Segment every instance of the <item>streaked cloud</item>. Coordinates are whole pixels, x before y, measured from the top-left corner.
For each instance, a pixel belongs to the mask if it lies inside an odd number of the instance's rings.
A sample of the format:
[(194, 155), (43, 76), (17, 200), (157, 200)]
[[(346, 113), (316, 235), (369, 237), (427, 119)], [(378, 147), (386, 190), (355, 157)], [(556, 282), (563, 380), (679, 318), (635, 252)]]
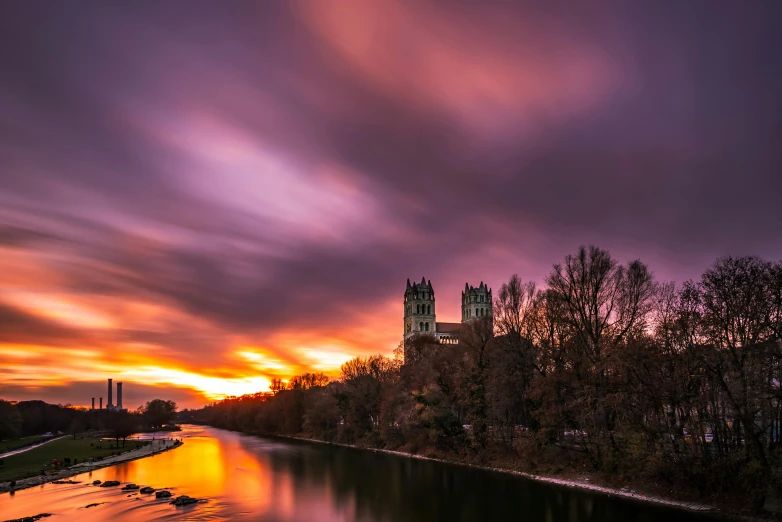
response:
[(160, 394), (192, 406), (227, 395), (266, 388), (271, 379), (314, 370), (336, 375), (340, 364), (355, 355), (392, 351), (401, 336), (400, 302), (405, 279), (426, 276), (436, 285), (439, 320), (457, 320), (463, 283), (498, 285), (513, 272), (540, 282), (552, 264), (583, 243), (599, 243), (623, 259), (644, 258), (661, 279), (693, 278), (717, 256), (729, 253), (782, 257), (780, 125), (782, 81), (776, 3), (738, 11), (733, 2), (699, 2), (663, 7), (611, 2), (582, 4), (485, 2), (438, 2), (361, 1), (240, 4), (189, 2), (187, 11), (174, 4), (61, 6), (33, 1), (0, 7), (0, 46), (13, 51), (0, 57), (4, 74), (0, 97), (0, 397), (88, 403), (108, 376), (124, 380), (133, 405)]

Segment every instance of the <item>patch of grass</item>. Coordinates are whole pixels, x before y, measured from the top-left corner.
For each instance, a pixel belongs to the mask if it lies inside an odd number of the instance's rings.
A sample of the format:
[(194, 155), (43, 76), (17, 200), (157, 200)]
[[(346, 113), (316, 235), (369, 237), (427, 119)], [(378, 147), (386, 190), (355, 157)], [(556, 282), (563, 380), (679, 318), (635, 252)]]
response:
[(134, 441), (128, 440), (123, 448), (121, 440), (118, 448), (113, 441), (101, 440), (95, 436), (80, 435), (75, 439), (71, 436), (61, 439), (23, 453), (4, 458), (4, 464), (0, 469), (0, 482), (15, 480), (32, 476), (40, 475), (42, 470), (55, 470), (52, 466), (44, 466), (55, 458), (61, 462), (66, 456), (81, 463), (96, 457), (108, 457), (114, 454), (131, 450), (144, 445), (147, 441)]
[(8, 439), (0, 441), (0, 454), (36, 444), (45, 440), (47, 440), (54, 437), (40, 435), (42, 436), (36, 436), (14, 439)]

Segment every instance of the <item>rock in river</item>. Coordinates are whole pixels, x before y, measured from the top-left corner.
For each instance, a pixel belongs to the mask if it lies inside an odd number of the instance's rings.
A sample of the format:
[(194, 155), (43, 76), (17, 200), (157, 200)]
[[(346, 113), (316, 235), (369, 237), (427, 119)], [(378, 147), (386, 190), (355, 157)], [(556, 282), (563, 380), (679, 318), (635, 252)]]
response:
[(17, 519), (8, 520), (7, 522), (34, 522), (42, 518), (48, 517), (52, 515), (48, 513), (42, 513), (40, 514), (28, 517), (25, 517)]
[(190, 497), (187, 495), (183, 495), (178, 497), (174, 500), (169, 503), (178, 506), (182, 506), (197, 503), (198, 499)]
[(121, 489), (126, 490), (136, 490), (140, 488), (139, 486), (133, 483), (128, 483)]
[(155, 492), (155, 489), (147, 486), (148, 487), (141, 488), (139, 493), (150, 494)]
[(110, 487), (119, 486), (121, 482), (113, 480), (108, 480), (110, 481), (106, 481), (101, 484), (100, 487)]
[(160, 490), (162, 491), (157, 491), (155, 494), (156, 498), (167, 498), (172, 496), (171, 492), (164, 490)]

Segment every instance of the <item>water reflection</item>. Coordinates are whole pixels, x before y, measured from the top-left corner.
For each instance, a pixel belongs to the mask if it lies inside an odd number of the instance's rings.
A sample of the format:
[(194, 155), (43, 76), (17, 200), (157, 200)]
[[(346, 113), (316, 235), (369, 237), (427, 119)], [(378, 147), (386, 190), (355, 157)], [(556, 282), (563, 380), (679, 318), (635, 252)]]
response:
[[(74, 477), (84, 483), (75, 485), (49, 485), (0, 496), (0, 519), (27, 516), (46, 511), (55, 514), (51, 521), (68, 520), (232, 520), (354, 522), (377, 521), (483, 521), (502, 520), (593, 522), (665, 520), (669, 522), (709, 520), (702, 516), (544, 485), (503, 474), (329, 446), (245, 436), (220, 430), (192, 426), (174, 435), (185, 440), (185, 446), (156, 456), (126, 463)], [(116, 488), (98, 488), (89, 484), (95, 479), (131, 482), (207, 499), (206, 503), (180, 508), (146, 495), (124, 492)], [(102, 503), (90, 509), (84, 506), (93, 503)]]

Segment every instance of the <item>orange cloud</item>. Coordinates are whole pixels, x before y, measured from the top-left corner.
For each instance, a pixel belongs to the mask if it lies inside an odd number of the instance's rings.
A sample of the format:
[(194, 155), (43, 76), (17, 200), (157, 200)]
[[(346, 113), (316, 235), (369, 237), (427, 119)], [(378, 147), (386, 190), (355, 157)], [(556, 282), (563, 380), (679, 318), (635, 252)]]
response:
[[(94, 296), (90, 307), (90, 296), (69, 296), (59, 291), (55, 284), (48, 293), (39, 288), (34, 292), (6, 288), (0, 295), (0, 302), (33, 316), (63, 324), (78, 337), (69, 340), (68, 347), (14, 342), (7, 338), (0, 338), (0, 362), (3, 384), (0, 388), (0, 397), (8, 387), (44, 390), (63, 386), (73, 382), (98, 382), (110, 376), (117, 381), (125, 381), (127, 391), (136, 383), (159, 388), (163, 396), (170, 387), (190, 390), (203, 401), (213, 401), (229, 396), (268, 390), (271, 379), (277, 377), (287, 380), (294, 375), (311, 371), (322, 371), (336, 378), (342, 363), (355, 356), (366, 353), (389, 352), (396, 344), (398, 335), (387, 312), (396, 308), (391, 303), (375, 312), (355, 313), (359, 320), (352, 326), (335, 325), (332, 331), (298, 329), (276, 331), (268, 335), (268, 342), (261, 345), (247, 338), (225, 332), (216, 325), (161, 302), (144, 301), (142, 296)], [(164, 342), (134, 340), (134, 335), (125, 336), (123, 332), (134, 331), (164, 335), (175, 322), (185, 322), (205, 336), (216, 336), (222, 349), (205, 357), (185, 357)], [(35, 287), (35, 280), (16, 279), (23, 286)], [(85, 396), (79, 404), (88, 406), (89, 398)]]

